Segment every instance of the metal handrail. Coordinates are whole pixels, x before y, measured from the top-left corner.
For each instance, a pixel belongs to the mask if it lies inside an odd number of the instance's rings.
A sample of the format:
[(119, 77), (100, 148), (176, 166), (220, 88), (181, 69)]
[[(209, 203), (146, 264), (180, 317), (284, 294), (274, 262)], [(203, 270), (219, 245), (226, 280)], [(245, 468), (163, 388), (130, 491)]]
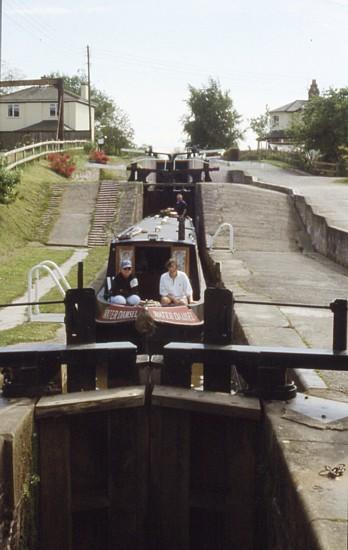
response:
[[(28, 320), (32, 321), (34, 315), (40, 315), (39, 296), (39, 286), (40, 270), (44, 270), (53, 280), (60, 293), (65, 297), (66, 290), (70, 289), (71, 287), (61, 270), (56, 263), (50, 260), (45, 260), (31, 268), (28, 274), (28, 303), (34, 302), (35, 303), (33, 311), (32, 303), (28, 306)], [(34, 288), (34, 300), (32, 300), (32, 296), (33, 286)], [(34, 286), (33, 283), (33, 277), (34, 279)], [(55, 272), (57, 272), (58, 278)]]
[(220, 224), (213, 236), (207, 234), (207, 245), (208, 249), (209, 249), (213, 248), (215, 239), (219, 234), (221, 230), (225, 227), (228, 227), (229, 231), (229, 250), (234, 253), (234, 233), (233, 226), (229, 223), (225, 222), (221, 224)]

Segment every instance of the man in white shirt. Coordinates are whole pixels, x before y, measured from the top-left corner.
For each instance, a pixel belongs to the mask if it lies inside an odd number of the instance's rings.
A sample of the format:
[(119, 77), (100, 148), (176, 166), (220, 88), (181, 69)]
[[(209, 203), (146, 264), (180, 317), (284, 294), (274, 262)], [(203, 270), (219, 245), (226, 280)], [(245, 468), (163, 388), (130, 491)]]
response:
[(193, 302), (192, 296), (193, 292), (189, 279), (185, 273), (178, 270), (177, 262), (174, 258), (170, 258), (166, 263), (167, 273), (162, 274), (160, 280), (160, 285), (161, 305), (186, 305)]

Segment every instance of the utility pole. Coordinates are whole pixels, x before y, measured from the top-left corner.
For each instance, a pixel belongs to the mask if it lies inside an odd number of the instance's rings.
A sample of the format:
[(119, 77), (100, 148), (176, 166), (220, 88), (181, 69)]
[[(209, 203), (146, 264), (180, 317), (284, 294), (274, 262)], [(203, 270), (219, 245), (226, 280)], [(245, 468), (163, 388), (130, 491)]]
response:
[(87, 66), (88, 86), (88, 97), (89, 117), (89, 129), (90, 141), (92, 141), (92, 122), (91, 101), (91, 93), (90, 72), (90, 54), (89, 45), (87, 45)]
[(58, 92), (58, 118), (57, 135), (57, 139), (63, 141), (64, 141), (64, 79), (62, 78), (57, 78), (56, 81), (56, 85)]
[(2, 0), (0, 0), (0, 82), (2, 79)]

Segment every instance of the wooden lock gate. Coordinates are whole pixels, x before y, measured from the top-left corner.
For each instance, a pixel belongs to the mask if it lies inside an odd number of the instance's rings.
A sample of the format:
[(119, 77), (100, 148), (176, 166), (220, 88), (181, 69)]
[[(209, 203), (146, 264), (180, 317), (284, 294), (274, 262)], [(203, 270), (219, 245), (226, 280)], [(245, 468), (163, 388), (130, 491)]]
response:
[(40, 447), (39, 459), (40, 469), (41, 548), (48, 550), (158, 549), (254, 549), (254, 526), (256, 518), (255, 490), (257, 433), (260, 416), (259, 400), (156, 385), (149, 394), (144, 386), (121, 388), (40, 398), (36, 408)]
[[(49, 370), (52, 360), (56, 368), (63, 364), (67, 365), (68, 374), (67, 393), (40, 397), (35, 414), (39, 435), (40, 517), (40, 545), (43, 550), (92, 550), (119, 548), (152, 550), (171, 549), (253, 549), (259, 522), (256, 489), (256, 469), (261, 412), (258, 398), (231, 395), (228, 385), (229, 365), (235, 364), (250, 377), (250, 385), (255, 392), (281, 390), (279, 395), (283, 395), (284, 369), (306, 363), (307, 368), (320, 367), (347, 370), (347, 351), (277, 349), (230, 345), (229, 302), (225, 308), (217, 310), (215, 323), (206, 322), (206, 341), (201, 344), (171, 343), (164, 349), (163, 386), (138, 385), (135, 346), (129, 343), (78, 344), (78, 331), (73, 331), (72, 345), (64, 346), (49, 345), (32, 346), (27, 349), (0, 349), (0, 361), (15, 370), (25, 364), (34, 364), (44, 373)], [(190, 389), (189, 375), (193, 361), (203, 361), (206, 379), (203, 392)]]

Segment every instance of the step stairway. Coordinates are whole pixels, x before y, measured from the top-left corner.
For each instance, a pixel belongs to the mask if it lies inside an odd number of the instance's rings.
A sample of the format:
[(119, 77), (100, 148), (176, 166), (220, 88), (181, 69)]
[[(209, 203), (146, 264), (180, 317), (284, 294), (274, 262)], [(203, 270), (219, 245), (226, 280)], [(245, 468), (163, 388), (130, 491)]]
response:
[(105, 245), (109, 239), (110, 229), (112, 224), (115, 220), (117, 206), (119, 202), (120, 190), (117, 182), (111, 181), (102, 181), (99, 188), (94, 215), (91, 226), (91, 229), (88, 238), (88, 245), (89, 247)]

